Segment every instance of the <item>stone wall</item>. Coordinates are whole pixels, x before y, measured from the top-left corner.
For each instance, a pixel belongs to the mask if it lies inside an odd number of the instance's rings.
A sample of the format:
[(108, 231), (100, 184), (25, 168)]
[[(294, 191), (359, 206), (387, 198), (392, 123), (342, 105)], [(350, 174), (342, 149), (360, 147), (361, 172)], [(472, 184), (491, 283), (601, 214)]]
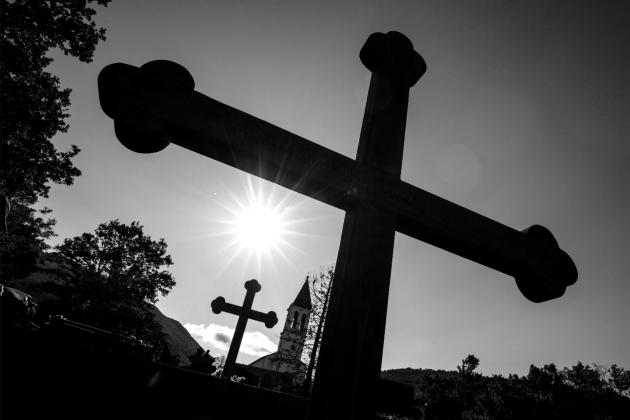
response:
[[(85, 419), (217, 420), (224, 419), (258, 419), (290, 420), (305, 419), (309, 400), (300, 397), (221, 379), (205, 374), (147, 361), (51, 334), (44, 331), (35, 331), (22, 328), (0, 330), (1, 348), (0, 360), (1, 386), (0, 418), (38, 419), (42, 418)], [(413, 412), (413, 387), (388, 381), (380, 381), (378, 411), (405, 414)]]
[(2, 385), (1, 418), (126, 419), (266, 419), (305, 419), (308, 403), (306, 399), (237, 383), (198, 373), (146, 361), (52, 336), (42, 332), (19, 329), (1, 331), (2, 347), (1, 363)]

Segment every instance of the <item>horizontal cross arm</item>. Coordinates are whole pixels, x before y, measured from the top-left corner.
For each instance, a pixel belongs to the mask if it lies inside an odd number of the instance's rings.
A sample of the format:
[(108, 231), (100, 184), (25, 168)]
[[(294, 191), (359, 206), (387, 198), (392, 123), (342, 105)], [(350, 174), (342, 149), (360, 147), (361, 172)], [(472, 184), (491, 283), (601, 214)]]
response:
[(250, 319), (264, 323), (267, 328), (271, 328), (277, 324), (278, 320), (276, 313), (273, 311), (268, 312), (266, 314), (255, 310), (251, 310), (249, 315)]
[(162, 144), (162, 148), (172, 142), (193, 151), (343, 210), (351, 210), (355, 200), (367, 201), (397, 215), (397, 231), (515, 277), (519, 288), (532, 301), (542, 301), (561, 296), (566, 287), (576, 282), (578, 272), (570, 257), (561, 249), (549, 231), (537, 225), (522, 233), (406, 183), (396, 177), (367, 164), (358, 162), (194, 91), (173, 83), (163, 76), (124, 64), (114, 64), (105, 68), (99, 76), (99, 93), (103, 110), (114, 119), (118, 139), (133, 150), (143, 152), (161, 150), (154, 145)]
[(226, 312), (238, 316), (245, 316), (250, 319), (264, 323), (267, 328), (271, 328), (277, 324), (278, 320), (276, 313), (271, 311), (266, 314), (252, 309), (247, 310), (247, 314), (244, 313), (245, 311), (242, 307), (226, 302), (223, 297), (219, 297), (212, 301), (211, 305), (214, 313), (219, 314), (222, 312)]
[(522, 231), (518, 231), (430, 193), (409, 185), (401, 181), (400, 190), (407, 192), (408, 200), (399, 200), (390, 202), (388, 208), (398, 214), (396, 230), (402, 233), (514, 277), (519, 288), (527, 298), (535, 302), (540, 302), (562, 296), (566, 288), (576, 282), (578, 274), (576, 266), (566, 252), (561, 249), (550, 231), (540, 225), (535, 225)]
[(223, 163), (341, 209), (347, 209), (349, 203), (343, 198), (349, 184), (348, 180), (355, 177), (361, 165), (349, 158), (192, 90), (184, 90), (169, 86), (168, 82), (156, 75), (133, 66), (118, 63), (106, 67), (99, 76), (99, 90), (101, 105), (106, 114), (115, 120), (116, 135), (123, 144), (135, 151), (150, 152), (157, 151), (146, 144), (163, 144), (162, 148), (171, 142)]
[[(251, 314), (245, 314), (243, 313), (244, 311), (242, 307), (230, 303), (224, 302), (221, 308), (221, 311), (229, 313), (238, 316), (245, 315), (249, 318), (251, 318)], [(253, 310), (249, 310), (250, 313)]]

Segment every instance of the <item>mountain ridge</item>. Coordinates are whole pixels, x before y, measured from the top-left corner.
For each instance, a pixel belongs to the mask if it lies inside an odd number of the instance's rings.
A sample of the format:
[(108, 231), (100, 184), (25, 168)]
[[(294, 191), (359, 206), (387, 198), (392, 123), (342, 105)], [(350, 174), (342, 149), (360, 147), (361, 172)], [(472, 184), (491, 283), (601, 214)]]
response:
[(196, 353), (197, 349), (202, 347), (190, 334), (180, 322), (163, 314), (154, 304), (153, 308), (155, 319), (162, 327), (163, 332), (166, 334), (166, 341), (172, 354), (180, 357), (180, 366), (190, 365), (190, 361), (188, 357)]

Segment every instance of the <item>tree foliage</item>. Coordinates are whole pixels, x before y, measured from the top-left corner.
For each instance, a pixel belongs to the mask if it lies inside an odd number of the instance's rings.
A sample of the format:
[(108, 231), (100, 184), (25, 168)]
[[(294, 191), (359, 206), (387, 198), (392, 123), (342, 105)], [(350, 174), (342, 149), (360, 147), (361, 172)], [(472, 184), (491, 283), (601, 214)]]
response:
[[(57, 132), (67, 132), (68, 126), (64, 121), (68, 116), (70, 89), (60, 89), (59, 78), (43, 70), (54, 60), (46, 55), (49, 49), (58, 48), (84, 62), (90, 62), (97, 43), (105, 38), (105, 30), (96, 28), (96, 24), (91, 20), (96, 11), (89, 7), (87, 0), (45, 1), (16, 0), (12, 2), (2, 0), (0, 49), (0, 74), (2, 89), (2, 141), (0, 189), (7, 195), (25, 205), (33, 205), (39, 197), (48, 197), (49, 181), (70, 185), (75, 177), (80, 175), (80, 171), (70, 161), (80, 150), (74, 145), (67, 152), (58, 152), (50, 140)], [(105, 6), (111, 0), (97, 0), (98, 4)]]
[(466, 358), (456, 372), (432, 371), (428, 372), (411, 369), (403, 369), (383, 372), (382, 377), (388, 379), (416, 386), (415, 396), (417, 404), (424, 407), (459, 407), (463, 419), (584, 419), (609, 420), (630, 418), (630, 372), (615, 365), (608, 367), (594, 364), (592, 368), (579, 362), (571, 368), (558, 369), (553, 363), (542, 367), (531, 366), (528, 374), (524, 376), (512, 375), (505, 377), (501, 375), (484, 376), (476, 371), (480, 360), (471, 355)]
[[(0, 263), (2, 267), (2, 281), (6, 284), (37, 271), (37, 261), (41, 253), (49, 248), (44, 241), (54, 235), (55, 220), (44, 221), (32, 207), (40, 197), (48, 197), (51, 182), (68, 185), (81, 173), (71, 161), (80, 151), (74, 144), (68, 151), (57, 151), (51, 140), (55, 134), (69, 130), (65, 120), (68, 116), (67, 109), (70, 105), (70, 89), (61, 89), (58, 78), (44, 70), (53, 60), (45, 55), (52, 48), (58, 48), (86, 63), (91, 61), (97, 43), (105, 38), (105, 30), (97, 28), (92, 19), (95, 13), (86, 0), (46, 1), (22, 0), (9, 1), (1, 0), (0, 17), (0, 83), (2, 87), (0, 96), (1, 124), (0, 159), (0, 192), (10, 197), (12, 209), (8, 219), (8, 232), (0, 232)], [(98, 4), (106, 6), (111, 0), (97, 0)], [(50, 209), (44, 209), (41, 214), (48, 214)]]
[[(41, 254), (50, 247), (44, 241), (56, 235), (53, 230), (56, 221), (52, 219), (45, 220), (37, 215), (35, 210), (20, 203), (14, 203), (11, 210), (12, 225), (10, 231), (0, 233), (0, 276), (4, 285), (11, 285), (15, 280), (22, 279), (38, 269)], [(40, 212), (46, 214), (51, 210), (45, 209)]]
[(328, 307), (334, 274), (334, 266), (329, 266), (321, 269), (316, 273), (308, 273), (307, 278), (311, 295), (312, 307), (305, 345), (304, 357), (307, 362), (307, 368), (304, 387), (304, 394), (310, 393), (310, 388), (317, 365), (326, 316), (328, 312)]
[(303, 368), (291, 372), (287, 372), (291, 377), (293, 383), (304, 386), (305, 390), (305, 395), (310, 393), (310, 386), (316, 369), (319, 352), (327, 311), (328, 302), (330, 297), (330, 292), (334, 275), (334, 266), (322, 267), (317, 271), (308, 273), (305, 280), (308, 281), (312, 307), (307, 328), (305, 333), (304, 346), (297, 342), (291, 347), (295, 350), (277, 355), (276, 362), (287, 362), (293, 365), (298, 365)]
[(313, 358), (317, 360), (319, 345), (314, 348), (314, 343), (318, 329), (322, 334), (326, 315), (330, 289), (334, 275), (334, 266), (320, 267), (319, 271), (309, 272), (304, 280), (308, 281), (312, 307), (307, 330), (304, 350), (302, 356), (302, 361), (307, 363)]
[(132, 334), (161, 338), (161, 327), (155, 322), (151, 304), (157, 303), (159, 295), (166, 296), (175, 284), (172, 274), (165, 269), (173, 264), (171, 257), (166, 254), (167, 245), (163, 238), (156, 242), (143, 232), (143, 227), (137, 221), (127, 225), (115, 220), (105, 224), (100, 224), (93, 234), (88, 233), (63, 241), (47, 259), (55, 265), (47, 270), (50, 279), (37, 286), (39, 292), (51, 293), (60, 300), (52, 302), (43, 302), (42, 306), (48, 305), (48, 312), (54, 311), (74, 320), (110, 330), (121, 330)]

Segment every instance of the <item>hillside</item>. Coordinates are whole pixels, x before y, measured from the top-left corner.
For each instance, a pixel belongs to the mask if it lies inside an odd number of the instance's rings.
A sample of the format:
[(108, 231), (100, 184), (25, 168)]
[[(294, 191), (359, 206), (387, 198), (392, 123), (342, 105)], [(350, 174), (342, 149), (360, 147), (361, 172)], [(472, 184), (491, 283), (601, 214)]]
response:
[(154, 306), (155, 320), (161, 324), (164, 332), (167, 336), (166, 340), (173, 355), (178, 355), (180, 358), (180, 366), (186, 365), (190, 365), (190, 361), (187, 357), (193, 354), (201, 347), (197, 341), (192, 337), (179, 321), (170, 318), (161, 313), (158, 308)]
[[(153, 305), (155, 320), (161, 324), (164, 332), (167, 336), (166, 340), (172, 353), (172, 354), (180, 356), (180, 365), (190, 365), (190, 361), (187, 357), (193, 354), (201, 347), (182, 325), (181, 323), (164, 315)], [(40, 282), (50, 280), (50, 277), (42, 273), (33, 273), (29, 277), (14, 282), (11, 286), (28, 293), (40, 304), (45, 301), (54, 301), (59, 299), (51, 293), (39, 293), (32, 287)], [(49, 268), (54, 267), (52, 263), (45, 261), (44, 267)], [(52, 313), (57, 315), (57, 312)]]

